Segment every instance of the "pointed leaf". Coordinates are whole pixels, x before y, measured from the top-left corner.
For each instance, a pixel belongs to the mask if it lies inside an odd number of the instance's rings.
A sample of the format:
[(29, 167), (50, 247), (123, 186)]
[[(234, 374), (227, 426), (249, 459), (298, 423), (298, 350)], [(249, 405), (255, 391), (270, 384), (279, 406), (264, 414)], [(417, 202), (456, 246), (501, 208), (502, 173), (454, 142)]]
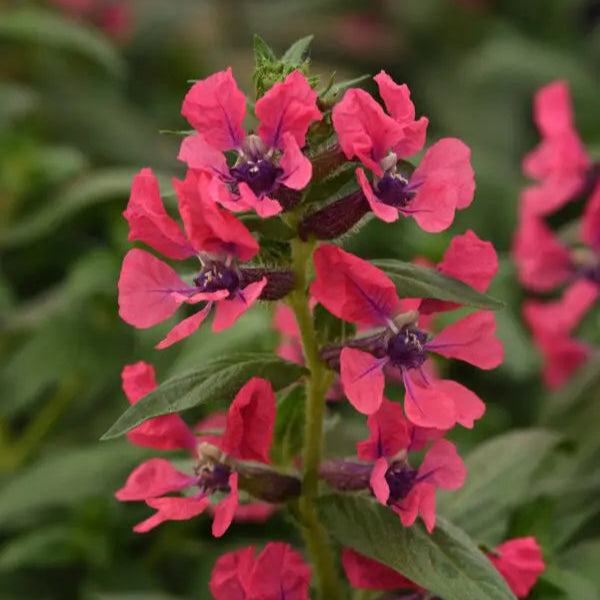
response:
[(282, 61), (287, 65), (298, 67), (302, 65), (308, 57), (309, 48), (314, 38), (314, 35), (309, 35), (298, 40), (291, 45), (286, 51), (282, 57)]
[(463, 487), (450, 493), (440, 492), (438, 503), (438, 512), (468, 530), (470, 534), (485, 542), (492, 543), (499, 541), (494, 534), (502, 534), (509, 516), (510, 510), (527, 497), (532, 485), (532, 477), (544, 459), (560, 439), (559, 435), (551, 431), (539, 429), (513, 431), (493, 438), (480, 445), (466, 457), (467, 479)]
[(473, 541), (460, 529), (438, 516), (433, 534), (429, 535), (420, 520), (408, 528), (403, 526), (397, 514), (372, 498), (347, 494), (334, 494), (318, 498), (317, 507), (322, 523), (334, 539), (344, 546), (348, 547), (397, 571), (435, 596), (449, 600), (516, 600), (501, 576)]
[(447, 276), (434, 269), (424, 267), (394, 259), (382, 259), (370, 261), (376, 266), (384, 271), (396, 285), (399, 298), (431, 298), (453, 302), (482, 309), (498, 310), (504, 307), (504, 303), (478, 291), (458, 280)]
[(269, 45), (257, 34), (254, 35), (253, 44), (254, 55), (255, 61), (255, 65), (259, 67), (266, 63), (276, 62), (277, 58), (275, 54)]
[(284, 360), (271, 354), (255, 353), (246, 353), (213, 360), (192, 371), (171, 377), (165, 381), (149, 394), (131, 406), (104, 435), (101, 439), (106, 440), (120, 436), (147, 420), (154, 417), (183, 411), (208, 402), (212, 404), (222, 401), (231, 401), (244, 384), (253, 377), (260, 377), (268, 379), (276, 391), (293, 383), (306, 373), (306, 368)]

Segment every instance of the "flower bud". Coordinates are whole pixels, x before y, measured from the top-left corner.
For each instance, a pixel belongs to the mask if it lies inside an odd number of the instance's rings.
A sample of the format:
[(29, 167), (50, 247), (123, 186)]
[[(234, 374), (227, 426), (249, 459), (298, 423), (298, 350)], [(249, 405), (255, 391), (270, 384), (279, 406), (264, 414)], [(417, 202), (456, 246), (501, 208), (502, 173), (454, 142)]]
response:
[(358, 491), (370, 488), (370, 478), (373, 465), (367, 462), (351, 461), (340, 459), (333, 459), (322, 464), (319, 470), (319, 476), (332, 487), (341, 491)]
[(289, 475), (283, 474), (266, 467), (250, 466), (239, 463), (236, 467), (236, 471), (239, 477), (239, 487), (254, 497), (269, 503), (281, 503), (301, 495), (301, 482), (299, 478)]
[(242, 288), (253, 282), (260, 281), (263, 277), (267, 277), (267, 284), (263, 289), (259, 298), (262, 300), (273, 301), (281, 299), (293, 290), (295, 283), (295, 276), (292, 271), (285, 269), (273, 269), (258, 267), (254, 268), (240, 268), (240, 285)]
[(306, 240), (312, 236), (320, 240), (328, 240), (337, 238), (348, 231), (360, 221), (371, 209), (362, 191), (357, 191), (328, 205), (304, 218), (299, 227), (299, 234), (302, 240)]

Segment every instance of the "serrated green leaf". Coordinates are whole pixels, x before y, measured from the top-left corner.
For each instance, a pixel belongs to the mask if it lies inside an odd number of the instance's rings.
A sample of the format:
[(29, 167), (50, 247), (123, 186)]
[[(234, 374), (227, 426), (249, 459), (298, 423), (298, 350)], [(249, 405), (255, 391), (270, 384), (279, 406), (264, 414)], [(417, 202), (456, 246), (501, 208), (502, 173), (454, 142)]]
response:
[(332, 494), (319, 498), (316, 502), (321, 521), (331, 536), (341, 544), (390, 567), (416, 583), (432, 594), (447, 600), (516, 600), (514, 596), (503, 579), (488, 559), (462, 530), (439, 516), (431, 536), (420, 521), (408, 528), (403, 526), (397, 514), (370, 497), (350, 494)]
[(266, 63), (270, 63), (277, 62), (277, 58), (274, 52), (268, 44), (258, 34), (254, 34), (253, 43), (254, 58), (256, 67), (260, 67)]
[(467, 469), (467, 480), (463, 487), (458, 490), (439, 494), (438, 511), (445, 516), (467, 530), (470, 534), (487, 542), (495, 543), (502, 534), (507, 522), (510, 510), (526, 497), (531, 486), (533, 474), (560, 439), (559, 435), (551, 431), (540, 429), (512, 431), (487, 441), (479, 446), (464, 459)]
[(376, 266), (384, 271), (392, 280), (396, 286), (399, 298), (430, 298), (452, 302), (481, 309), (498, 310), (504, 307), (503, 302), (477, 291), (461, 281), (445, 275), (434, 269), (424, 267), (394, 259), (382, 259), (370, 261)]
[(282, 56), (282, 60), (285, 64), (296, 67), (302, 65), (305, 61), (307, 59), (310, 46), (314, 38), (314, 35), (309, 35), (298, 40), (291, 45)]
[(139, 401), (132, 405), (128, 409), (104, 435), (101, 439), (105, 440), (121, 436), (136, 426), (153, 417), (180, 412), (202, 404), (232, 400), (244, 384), (253, 377), (263, 377), (271, 382), (275, 391), (282, 389), (298, 380), (307, 371), (304, 367), (291, 363), (271, 354), (255, 353), (245, 353), (214, 360), (197, 369), (168, 379)]
[(125, 65), (114, 46), (98, 30), (84, 26), (57, 13), (35, 8), (23, 8), (15, 10), (4, 12), (0, 21), (0, 40), (5, 41), (37, 45), (77, 53), (91, 60), (113, 75), (122, 76), (125, 71)]

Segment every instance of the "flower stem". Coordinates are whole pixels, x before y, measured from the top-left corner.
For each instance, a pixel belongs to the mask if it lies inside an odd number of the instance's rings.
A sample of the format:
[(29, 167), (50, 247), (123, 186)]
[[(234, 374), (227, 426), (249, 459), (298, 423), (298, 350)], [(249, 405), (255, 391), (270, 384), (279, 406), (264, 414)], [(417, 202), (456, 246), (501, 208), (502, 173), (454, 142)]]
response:
[(318, 598), (325, 600), (340, 600), (343, 595), (328, 536), (318, 518), (314, 502), (318, 494), (318, 472), (323, 452), (323, 427), (325, 398), (331, 379), (327, 368), (320, 357), (307, 290), (306, 271), (314, 249), (314, 242), (304, 242), (295, 238), (292, 242), (292, 256), (293, 268), (296, 278), (296, 288), (289, 297), (289, 303), (295, 314), (300, 333), (305, 362), (310, 374), (307, 378), (305, 428), (303, 450), (303, 473), (302, 496), (299, 503), (303, 524), (303, 531), (307, 547), (316, 576)]

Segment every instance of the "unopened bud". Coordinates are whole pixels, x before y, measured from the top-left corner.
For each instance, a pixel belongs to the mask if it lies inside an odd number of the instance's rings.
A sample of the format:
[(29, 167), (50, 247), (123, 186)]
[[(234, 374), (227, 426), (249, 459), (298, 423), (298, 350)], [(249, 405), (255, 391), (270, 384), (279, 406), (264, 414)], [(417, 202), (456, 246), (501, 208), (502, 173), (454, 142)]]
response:
[(357, 224), (371, 209), (362, 191), (357, 191), (328, 205), (304, 218), (299, 227), (299, 234), (302, 240), (306, 240), (312, 236), (320, 240), (327, 240), (334, 239), (344, 234)]
[(283, 269), (273, 269), (257, 267), (255, 268), (240, 268), (240, 285), (242, 288), (251, 283), (259, 281), (265, 276), (267, 279), (267, 283), (263, 289), (259, 298), (262, 300), (273, 301), (279, 300), (283, 298), (294, 289), (295, 283), (295, 275), (291, 270)]
[(266, 467), (251, 466), (238, 463), (236, 469), (239, 478), (238, 482), (239, 488), (245, 491), (256, 498), (271, 503), (281, 503), (301, 495), (301, 482), (299, 478), (289, 475), (283, 474)]
[(319, 476), (332, 487), (341, 491), (358, 491), (370, 488), (370, 478), (373, 466), (372, 463), (335, 459), (322, 464), (319, 470)]

